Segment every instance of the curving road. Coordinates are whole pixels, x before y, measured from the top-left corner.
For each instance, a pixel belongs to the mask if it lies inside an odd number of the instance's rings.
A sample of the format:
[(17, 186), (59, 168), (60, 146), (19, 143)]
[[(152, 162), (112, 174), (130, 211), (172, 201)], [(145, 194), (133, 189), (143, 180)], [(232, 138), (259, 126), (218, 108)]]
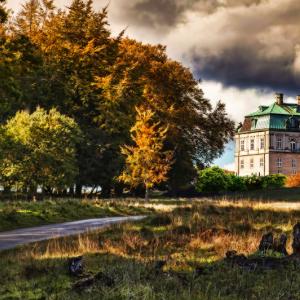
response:
[(114, 224), (129, 221), (134, 221), (143, 219), (146, 216), (130, 216), (126, 217), (110, 217), (95, 219), (90, 219), (78, 221), (47, 225), (37, 227), (20, 229), (15, 230), (6, 232), (0, 232), (0, 250), (15, 248), (16, 246), (44, 240), (48, 240), (53, 238), (73, 235), (83, 233), (87, 231), (93, 230)]

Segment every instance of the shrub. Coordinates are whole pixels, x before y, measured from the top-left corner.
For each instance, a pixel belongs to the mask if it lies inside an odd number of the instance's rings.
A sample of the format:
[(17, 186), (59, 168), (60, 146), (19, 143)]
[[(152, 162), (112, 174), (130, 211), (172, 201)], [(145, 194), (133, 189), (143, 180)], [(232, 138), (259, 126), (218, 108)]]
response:
[(200, 171), (196, 185), (197, 190), (200, 192), (219, 192), (226, 191), (228, 188), (229, 183), (228, 179), (228, 175), (220, 168), (215, 166), (216, 167), (207, 168)]
[(286, 178), (284, 175), (280, 174), (274, 174), (265, 176), (260, 176), (254, 175), (245, 177), (245, 184), (248, 190), (266, 189), (275, 188), (279, 188), (284, 186)]
[(280, 188), (284, 186), (285, 184), (286, 178), (287, 177), (281, 174), (273, 174), (271, 175), (270, 175), (262, 177), (262, 188), (267, 188), (265, 189), (272, 188)]
[(228, 185), (227, 189), (230, 191), (234, 192), (236, 191), (240, 192), (248, 190), (247, 189), (244, 177), (239, 176), (232, 174), (227, 174), (227, 181)]
[(253, 176), (246, 176), (245, 175), (244, 180), (247, 190), (254, 190), (261, 189), (262, 187), (262, 177), (255, 175), (251, 175)]

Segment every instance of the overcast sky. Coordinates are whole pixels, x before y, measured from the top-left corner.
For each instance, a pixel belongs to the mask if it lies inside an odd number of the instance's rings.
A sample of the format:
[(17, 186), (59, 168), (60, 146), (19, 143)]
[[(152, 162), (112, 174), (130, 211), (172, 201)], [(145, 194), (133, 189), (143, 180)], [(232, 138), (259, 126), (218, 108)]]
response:
[[(220, 100), (226, 103), (228, 114), (237, 122), (242, 121), (244, 115), (256, 109), (257, 105), (272, 103), (274, 92), (284, 92), (289, 101), (293, 101), (296, 95), (300, 93), (300, 0), (109, 0), (94, 0), (94, 5), (97, 10), (109, 3), (109, 21), (114, 35), (127, 27), (126, 34), (141, 41), (166, 45), (169, 56), (190, 67), (196, 78), (202, 78), (201, 86), (207, 98), (211, 99), (213, 103)], [(224, 156), (216, 162), (221, 165), (232, 168), (233, 156), (233, 146), (229, 145)], [(24, 1), (20, 0), (7, 0), (7, 6), (16, 12)], [(57, 7), (65, 8), (71, 0), (55, 0)]]

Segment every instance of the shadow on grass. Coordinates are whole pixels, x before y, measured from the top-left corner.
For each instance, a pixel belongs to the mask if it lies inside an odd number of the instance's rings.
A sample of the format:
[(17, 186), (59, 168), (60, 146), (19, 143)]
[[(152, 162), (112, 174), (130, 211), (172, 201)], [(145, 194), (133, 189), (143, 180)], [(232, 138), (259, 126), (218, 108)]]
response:
[(70, 276), (68, 272), (66, 259), (53, 259), (33, 260), (20, 263), (17, 268), (10, 262), (5, 262), (10, 268), (1, 269), (0, 299), (6, 299), (141, 299), (277, 299), (299, 299), (300, 268), (296, 265), (287, 265), (275, 270), (259, 270), (251, 271), (233, 266), (221, 260), (216, 262), (208, 263), (200, 269), (195, 265), (184, 271), (175, 271), (170, 269), (167, 262), (163, 270), (157, 269), (154, 262), (145, 261), (108, 254), (93, 254), (84, 257), (85, 273), (87, 277), (101, 272), (114, 283), (110, 285), (101, 278), (79, 289), (74, 288), (74, 284), (83, 279)]

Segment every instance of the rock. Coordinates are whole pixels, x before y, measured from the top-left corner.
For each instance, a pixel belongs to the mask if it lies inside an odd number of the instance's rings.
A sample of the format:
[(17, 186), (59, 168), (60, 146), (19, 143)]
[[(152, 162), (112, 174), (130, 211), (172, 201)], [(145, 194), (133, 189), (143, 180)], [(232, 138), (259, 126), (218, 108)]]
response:
[(268, 250), (273, 249), (273, 235), (270, 231), (269, 233), (263, 235), (261, 240), (260, 243), (259, 247), (259, 251), (266, 252)]
[(78, 276), (82, 274), (83, 272), (83, 257), (81, 256), (73, 258), (72, 257), (69, 261), (69, 271), (71, 275)]
[(295, 254), (299, 255), (300, 253), (300, 223), (298, 222), (293, 228), (293, 243), (292, 241), (293, 254)]
[(274, 239), (273, 244), (273, 250), (280, 253), (284, 255), (288, 255), (286, 248), (287, 237), (286, 234), (281, 234), (280, 238), (278, 239), (279, 238)]

